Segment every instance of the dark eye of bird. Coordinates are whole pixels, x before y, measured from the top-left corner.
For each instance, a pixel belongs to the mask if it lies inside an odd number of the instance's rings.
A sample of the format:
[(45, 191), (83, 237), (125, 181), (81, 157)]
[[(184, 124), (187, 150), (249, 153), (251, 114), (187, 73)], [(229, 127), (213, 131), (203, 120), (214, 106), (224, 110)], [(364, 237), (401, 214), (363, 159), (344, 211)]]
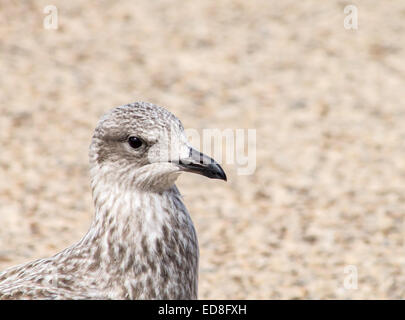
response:
[(142, 146), (143, 143), (141, 139), (137, 137), (131, 136), (130, 138), (129, 136), (128, 142), (131, 147), (135, 149), (136, 149)]

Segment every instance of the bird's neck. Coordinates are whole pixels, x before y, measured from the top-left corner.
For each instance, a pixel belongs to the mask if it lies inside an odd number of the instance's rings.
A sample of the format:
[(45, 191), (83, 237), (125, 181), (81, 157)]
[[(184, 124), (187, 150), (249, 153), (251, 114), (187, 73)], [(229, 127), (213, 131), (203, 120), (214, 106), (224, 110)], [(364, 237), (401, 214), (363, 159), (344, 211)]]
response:
[(93, 258), (96, 264), (95, 269), (102, 268), (111, 276), (110, 285), (122, 285), (122, 294), (127, 298), (141, 298), (192, 299), (197, 297), (198, 260), (198, 244), (193, 224), (187, 210), (183, 204), (176, 186), (161, 192), (154, 192), (138, 191), (118, 183), (114, 184), (108, 183), (101, 179), (93, 181), (92, 187), (95, 206), (95, 215), (91, 228), (81, 242), (87, 247), (94, 247)]

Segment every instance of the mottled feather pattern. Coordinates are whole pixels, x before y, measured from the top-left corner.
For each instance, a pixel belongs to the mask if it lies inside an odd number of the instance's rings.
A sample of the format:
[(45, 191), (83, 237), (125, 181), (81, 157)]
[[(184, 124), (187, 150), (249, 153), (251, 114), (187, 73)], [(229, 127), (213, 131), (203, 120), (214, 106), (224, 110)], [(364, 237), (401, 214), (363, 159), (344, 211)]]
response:
[[(95, 207), (94, 219), (87, 233), (79, 242), (51, 257), (12, 267), (0, 273), (0, 299), (197, 299), (199, 249), (195, 230), (190, 216), (174, 183), (179, 174), (179, 168), (156, 157), (158, 152), (153, 153), (154, 149), (164, 148), (169, 131), (177, 133), (179, 153), (185, 152), (182, 148), (189, 148), (180, 121), (165, 109), (149, 103), (135, 103), (116, 108), (103, 117), (96, 128), (90, 148), (90, 159), (91, 185)], [(125, 139), (131, 135), (139, 136), (146, 141), (144, 150), (130, 150)]]

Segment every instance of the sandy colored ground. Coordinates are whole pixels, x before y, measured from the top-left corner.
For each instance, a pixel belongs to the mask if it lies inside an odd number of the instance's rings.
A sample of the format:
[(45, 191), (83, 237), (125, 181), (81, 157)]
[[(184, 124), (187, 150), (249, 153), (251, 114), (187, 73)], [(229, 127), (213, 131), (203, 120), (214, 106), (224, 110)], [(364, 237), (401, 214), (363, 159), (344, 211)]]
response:
[[(236, 175), (236, 165), (224, 164), (229, 179), (228, 183), (192, 175), (183, 175), (178, 183), (197, 228), (201, 251), (200, 278), (200, 298), (224, 299), (405, 298), (405, 104), (405, 1), (356, 1), (359, 17), (359, 30), (346, 30), (343, 25), (345, 1), (272, 1), (268, 0), (178, 1), (21, 1), (1, 0), (0, 7), (0, 269), (37, 258), (51, 255), (80, 239), (89, 226), (93, 211), (89, 182), (87, 152), (93, 130), (99, 117), (112, 107), (139, 100), (149, 101), (167, 107), (181, 119), (186, 128), (253, 128), (257, 130), (257, 167), (253, 176)], [(43, 7), (53, 3), (59, 10), (59, 30), (46, 30), (42, 27)], [(349, 275), (346, 271), (358, 270), (357, 290), (343, 287)]]

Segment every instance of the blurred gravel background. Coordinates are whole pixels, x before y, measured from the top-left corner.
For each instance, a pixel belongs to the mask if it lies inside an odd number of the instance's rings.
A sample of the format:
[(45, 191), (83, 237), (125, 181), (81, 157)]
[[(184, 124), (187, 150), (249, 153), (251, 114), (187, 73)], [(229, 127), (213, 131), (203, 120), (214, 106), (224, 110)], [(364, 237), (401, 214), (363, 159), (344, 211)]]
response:
[[(89, 227), (93, 211), (89, 182), (87, 152), (93, 130), (100, 116), (113, 107), (142, 99), (165, 106), (179, 117), (186, 128), (252, 128), (257, 130), (257, 168), (252, 176), (237, 175), (235, 165), (223, 164), (228, 176), (228, 184), (194, 175), (183, 175), (177, 182), (197, 228), (201, 252), (199, 297), (203, 299), (314, 299), (405, 298), (405, 252), (404, 248), (405, 182), (405, 1), (272, 1), (268, 0), (176, 1), (33, 1), (1, 0), (0, 8), (0, 269), (19, 263), (51, 255), (79, 240)], [(347, 30), (343, 27), (344, 7), (350, 3), (358, 6), (359, 30)], [(44, 6), (54, 4), (59, 10), (59, 29), (43, 29)], [(358, 271), (358, 288), (344, 288), (350, 266)]]

